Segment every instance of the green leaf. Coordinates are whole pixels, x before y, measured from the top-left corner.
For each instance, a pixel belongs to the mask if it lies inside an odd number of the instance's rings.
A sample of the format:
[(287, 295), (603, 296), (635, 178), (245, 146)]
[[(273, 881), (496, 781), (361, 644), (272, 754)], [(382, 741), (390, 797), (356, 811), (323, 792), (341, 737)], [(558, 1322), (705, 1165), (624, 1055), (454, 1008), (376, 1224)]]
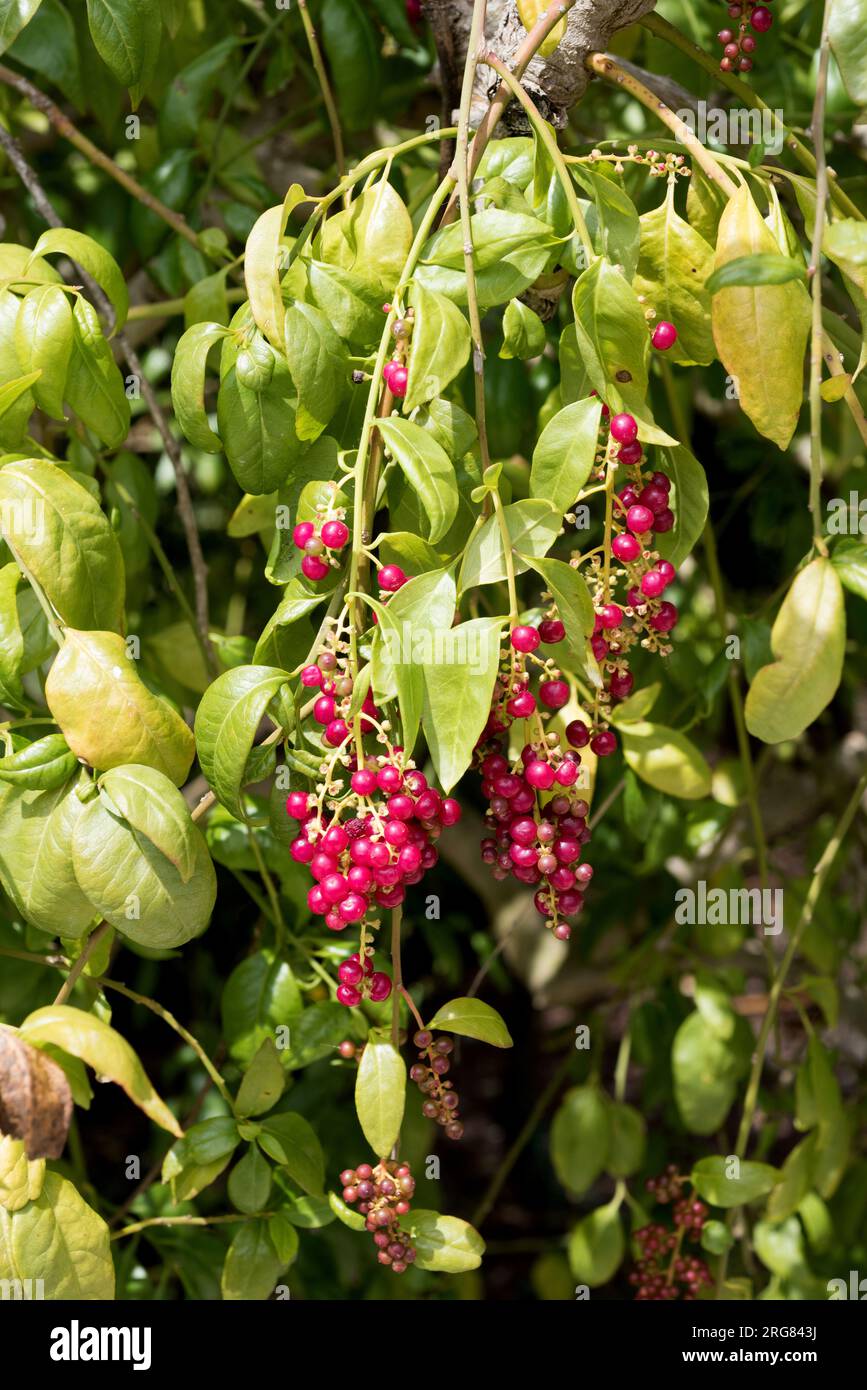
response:
[(572, 1273), (579, 1282), (590, 1287), (598, 1287), (609, 1282), (622, 1262), (625, 1251), (625, 1239), (617, 1202), (598, 1208), (584, 1217), (572, 1231), (569, 1238), (568, 1253), (569, 1262)]
[[(867, 228), (860, 222), (853, 219), (844, 219), (826, 226), (823, 238), (823, 251), (838, 267), (843, 273), (845, 282), (858, 312), (861, 324), (862, 344), (860, 360), (853, 376), (857, 377), (867, 363), (867, 233)], [(831, 378), (834, 385), (846, 382), (847, 377)]]
[(0, 1207), (12, 1213), (38, 1198), (44, 1183), (46, 1168), (45, 1158), (28, 1160), (24, 1142), (9, 1135), (0, 1136)]
[(754, 254), (739, 256), (724, 263), (707, 278), (706, 290), (713, 295), (724, 289), (736, 286), (756, 286), (785, 284), (793, 280), (799, 280), (806, 283), (807, 277), (804, 264), (777, 252), (762, 252)]
[(813, 1131), (797, 1144), (788, 1154), (781, 1170), (778, 1184), (771, 1193), (767, 1207), (767, 1216), (770, 1221), (781, 1221), (795, 1212), (812, 1187), (813, 1170), (819, 1131)]
[(428, 521), (428, 540), (434, 545), (446, 535), (457, 513), (459, 497), (454, 468), (446, 453), (429, 432), (413, 422), (397, 417), (379, 420), (378, 427), (388, 453), (401, 468), (408, 482), (419, 498)]
[(832, 50), (847, 90), (855, 103), (862, 106), (867, 102), (867, 29), (865, 25), (864, 0), (832, 0), (829, 12), (829, 37)]
[(84, 1200), (72, 1182), (54, 1172), (48, 1172), (39, 1197), (13, 1212), (0, 1205), (0, 1278), (3, 1282), (34, 1277), (43, 1281), (46, 1298), (52, 1301), (112, 1301), (115, 1295), (115, 1277), (106, 1223)]
[(39, 8), (41, 0), (4, 0), (0, 5), (0, 54), (5, 53), (19, 34), (31, 20)]
[(308, 282), (307, 297), (326, 317), (340, 336), (351, 343), (366, 346), (377, 341), (381, 333), (383, 320), (381, 295), (378, 289), (355, 273), (315, 260), (307, 263)]
[(679, 445), (673, 448), (661, 447), (662, 467), (673, 483), (670, 500), (675, 516), (675, 523), (670, 531), (654, 537), (654, 545), (663, 559), (667, 559), (676, 568), (682, 564), (702, 535), (707, 517), (709, 502), (707, 480), (704, 469), (685, 446)]
[(121, 629), (124, 598), (124, 575), (121, 551), (111, 525), (89, 492), (60, 468), (44, 460), (26, 459), (9, 462), (0, 471), (0, 509), (6, 538), (64, 622), (72, 627)]
[(390, 1043), (371, 1033), (361, 1055), (355, 1086), (355, 1106), (360, 1126), (370, 1147), (378, 1157), (387, 1158), (399, 1135), (404, 1112), (406, 1088), (406, 1069), (398, 1051)]
[(499, 662), (500, 639), (503, 618), (474, 618), (440, 634), (436, 661), (424, 666), (424, 727), (430, 753), (441, 784), (446, 792), (450, 791), (470, 765), (476, 742), (487, 720)]
[(520, 300), (512, 298), (507, 305), (503, 318), (503, 342), (498, 355), (505, 359), (515, 358), (523, 360), (528, 360), (541, 355), (547, 341), (545, 326), (536, 313)]
[(684, 1124), (690, 1132), (704, 1135), (713, 1133), (724, 1121), (734, 1100), (741, 1068), (738, 1056), (730, 1041), (721, 1038), (710, 1030), (700, 1012), (696, 1010), (685, 1019), (678, 1029), (672, 1048), (672, 1067), (675, 1099)]
[(226, 1301), (260, 1301), (269, 1299), (285, 1266), (284, 1262), (277, 1253), (270, 1235), (267, 1220), (250, 1220), (240, 1223), (227, 1252), (221, 1278), (222, 1298)]
[(289, 372), (282, 358), (275, 359), (273, 374), (267, 382), (256, 390), (244, 384), (240, 376), (242, 365), (240, 357), (221, 380), (217, 401), (218, 427), (228, 461), (237, 482), (246, 492), (256, 495), (271, 493), (285, 482), (294, 463), (301, 456), (301, 437), (297, 430), (298, 415), (292, 402), (293, 386)]
[(67, 292), (57, 285), (44, 285), (32, 290), (22, 300), (15, 327), (15, 348), (24, 373), (40, 373), (31, 385), (38, 406), (55, 419), (65, 419), (63, 405), (67, 374), (73, 346), (73, 315)]
[(656, 313), (658, 318), (675, 324), (678, 335), (677, 341), (665, 354), (667, 360), (679, 364), (710, 364), (715, 355), (711, 326), (710, 286), (705, 284), (713, 268), (714, 248), (688, 223), (681, 218), (674, 207), (674, 185), (669, 183), (664, 203), (641, 217), (641, 243), (637, 272), (633, 282), (635, 290)]
[(302, 186), (294, 182), (289, 188), (282, 204), (269, 208), (259, 216), (247, 238), (244, 257), (244, 274), (251, 312), (257, 327), (274, 348), (282, 352), (284, 339), (284, 313), (280, 283), (279, 264), (284, 233), (288, 216), (305, 198)]
[[(9, 414), (15, 405), (26, 398), (30, 400), (30, 390), (41, 377), (41, 370), (36, 370), (25, 375), (0, 387), (0, 419)], [(32, 404), (28, 409), (28, 417), (32, 409)]]
[(649, 722), (640, 721), (621, 725), (620, 730), (625, 761), (642, 780), (666, 794), (686, 799), (699, 799), (710, 794), (712, 777), (711, 770), (699, 749), (684, 735), (677, 730)]
[(777, 615), (771, 634), (771, 645), (775, 661), (761, 669), (753, 679), (745, 703), (746, 724), (750, 732), (767, 743), (776, 743), (797, 737), (817, 718), (833, 698), (841, 680), (845, 643), (845, 606), (840, 580), (832, 563), (827, 558), (817, 557), (796, 576)]
[(40, 1009), (28, 1016), (21, 1025), (20, 1037), (35, 1047), (53, 1044), (85, 1062), (101, 1077), (110, 1080), (121, 1087), (129, 1097), (151, 1120), (177, 1137), (183, 1133), (176, 1119), (155, 1091), (136, 1054), (128, 1042), (109, 1025), (95, 1015), (64, 1005), (55, 1004)]
[(269, 666), (240, 666), (223, 673), (209, 686), (197, 710), (195, 722), (195, 741), (202, 770), (217, 797), (238, 820), (247, 821), (248, 812), (242, 796), (245, 770), (257, 729), (268, 706), (287, 678), (286, 673)]
[(207, 105), (240, 41), (237, 37), (231, 36), (221, 40), (198, 55), (175, 74), (168, 89), (159, 104), (159, 131), (162, 148), (194, 146), (201, 119), (206, 114)]
[(78, 761), (60, 734), (50, 734), (0, 758), (0, 780), (32, 790), (52, 790), (65, 785), (78, 767)]
[(510, 1048), (513, 1044), (505, 1023), (497, 1011), (482, 1001), (473, 997), (457, 998), (442, 1006), (427, 1025), (428, 1029), (449, 1032), (483, 1041), (499, 1048)]
[(270, 1236), (278, 1255), (285, 1267), (293, 1263), (297, 1256), (300, 1242), (297, 1230), (291, 1219), (291, 1213), (283, 1211), (278, 1211), (269, 1219), (268, 1228)]
[(442, 394), (445, 388), (465, 366), (470, 354), (471, 338), (469, 325), (465, 317), (449, 298), (418, 283), (413, 283), (408, 301), (414, 310), (407, 388), (403, 408), (408, 412)]
[(768, 1164), (721, 1156), (711, 1156), (698, 1161), (692, 1169), (691, 1180), (699, 1196), (712, 1205), (724, 1208), (736, 1207), (755, 1200), (771, 1191), (779, 1180), (779, 1171)]
[(162, 26), (162, 16), (159, 0), (87, 0), (88, 23), (95, 48), (116, 79), (125, 87), (136, 90), (146, 85), (154, 73), (158, 59)]
[[(542, 272), (556, 243), (551, 227), (528, 214), (488, 207), (471, 218), (477, 293), (480, 308), (484, 309), (506, 302), (524, 292)], [(414, 281), (442, 294), (457, 304), (466, 304), (467, 298), (464, 262), (464, 237), (460, 222), (455, 222), (437, 231), (426, 243)]]
[(49, 790), (37, 791), (18, 786), (4, 786), (0, 792), (0, 878), (7, 893), (24, 919), (42, 931), (72, 939), (83, 936), (94, 919), (94, 908), (77, 884), (71, 860), (71, 849), (74, 827), (83, 809), (72, 782)]
[[(511, 544), (515, 575), (522, 573), (528, 568), (530, 558), (544, 556), (554, 543), (562, 527), (562, 517), (545, 498), (534, 498), (504, 506), (503, 513)], [(459, 591), (463, 593), (472, 588), (501, 581), (507, 577), (506, 556), (497, 515), (491, 515), (472, 537), (467, 547), (460, 574)]]
[(415, 1265), (423, 1270), (455, 1274), (468, 1272), (480, 1266), (486, 1245), (479, 1233), (467, 1221), (426, 1210), (414, 1210), (400, 1219), (402, 1227), (409, 1232), (416, 1251)]
[(342, 1224), (355, 1231), (361, 1231), (365, 1229), (365, 1216), (349, 1207), (334, 1191), (329, 1191), (328, 1196), (329, 1205)]
[(221, 440), (209, 425), (205, 408), (204, 385), (207, 357), (212, 346), (227, 336), (227, 329), (215, 322), (200, 322), (187, 329), (179, 341), (173, 357), (171, 380), (172, 404), (179, 424), (185, 436), (194, 447), (209, 453), (219, 452), (222, 448)]
[(235, 1101), (235, 1113), (242, 1117), (264, 1113), (275, 1105), (282, 1095), (285, 1076), (277, 1049), (272, 1038), (266, 1036), (245, 1073)]
[(246, 1213), (255, 1213), (266, 1209), (272, 1184), (272, 1172), (270, 1166), (255, 1144), (251, 1144), (230, 1174), (227, 1188), (229, 1199), (237, 1210)]
[(576, 281), (573, 292), (573, 306), (578, 347), (592, 385), (613, 412), (624, 403), (643, 400), (648, 384), (647, 363), (650, 337), (647, 322), (635, 291), (620, 272), (604, 258), (598, 258)]
[(12, 562), (0, 567), (0, 701), (11, 710), (24, 710), (27, 706), (21, 681), (25, 654), (24, 637), (18, 608), (17, 593), (22, 576), (16, 564)]
[(65, 632), (63, 645), (48, 675), (45, 688), (46, 701), (71, 750), (92, 767), (105, 771), (130, 763), (145, 764), (178, 785), (186, 781), (196, 748), (190, 729), (167, 701), (152, 693), (139, 676), (135, 662), (128, 657), (125, 640), (116, 633), (79, 631), (69, 626)]
[[(786, 283), (733, 286), (719, 290), (712, 299), (712, 326), (717, 353), (727, 372), (736, 380), (740, 404), (759, 432), (785, 450), (797, 426), (803, 394), (803, 359), (810, 322), (810, 299), (803, 284), (791, 280)], [(743, 185), (727, 204), (720, 221), (715, 260), (717, 272), (738, 259), (768, 254), (780, 260), (776, 239), (763, 220), (747, 186)], [(759, 361), (763, 370), (755, 370)]]
[(779, 1224), (765, 1221), (757, 1222), (753, 1230), (754, 1247), (758, 1257), (767, 1268), (780, 1279), (795, 1279), (808, 1273), (805, 1260), (803, 1233), (800, 1223), (796, 1218), (792, 1217)]
[(72, 844), (74, 873), (80, 887), (95, 909), (123, 935), (143, 946), (159, 949), (174, 949), (200, 934), (208, 924), (216, 895), (216, 877), (203, 834), (191, 822), (187, 834), (195, 856), (189, 879), (185, 882), (172, 862), (161, 853), (151, 841), (104, 806), (102, 797), (87, 802), (75, 825)]
[(349, 130), (365, 128), (369, 123), (372, 94), (378, 92), (380, 84), (380, 42), (367, 15), (357, 0), (326, 0), (322, 6), (320, 25), (323, 45), (331, 73), (341, 118)]
[(130, 423), (130, 409), (123, 378), (105, 338), (96, 311), (88, 301), (79, 296), (74, 304), (72, 352), (66, 379), (65, 396), (76, 415), (110, 448), (119, 447), (126, 438)]
[[(401, 278), (413, 239), (412, 222), (404, 202), (387, 179), (382, 178), (354, 199), (349, 208), (330, 216), (322, 229), (318, 242), (318, 255), (321, 260), (357, 275), (384, 295), (391, 294)], [(359, 70), (359, 52), (352, 54), (353, 80), (363, 84), (365, 104), (368, 99), (368, 75)], [(330, 11), (336, 14), (340, 8), (339, 0), (331, 0)]]
[(716, 1220), (705, 1222), (701, 1234), (701, 1248), (711, 1254), (720, 1255), (731, 1249), (734, 1244), (734, 1236), (724, 1223)]
[(101, 244), (85, 234), (66, 227), (48, 229), (40, 235), (31, 255), (31, 261), (59, 253), (67, 256), (90, 275), (103, 289), (113, 308), (115, 317), (113, 332), (119, 331), (125, 323), (129, 305), (129, 296), (123, 275), (116, 261)]
[(563, 407), (546, 424), (534, 448), (530, 478), (530, 496), (536, 498), (547, 499), (557, 512), (564, 513), (573, 505), (589, 476), (595, 462), (601, 406), (599, 398), (588, 398)]
[(639, 1169), (644, 1160), (646, 1131), (644, 1119), (638, 1110), (624, 1103), (612, 1102), (610, 1108), (610, 1141), (605, 1163), (605, 1171), (618, 1178), (629, 1177)]
[(581, 1196), (593, 1183), (603, 1170), (609, 1149), (611, 1136), (611, 1112), (606, 1098), (596, 1087), (588, 1085), (569, 1089), (553, 1118), (550, 1135), (551, 1158), (560, 1183), (575, 1196)]
[(349, 366), (347, 350), (328, 320), (319, 310), (308, 304), (296, 303), (286, 310), (284, 325), (284, 349), (299, 401), (296, 418), (296, 432), (300, 440), (315, 440), (332, 418), (349, 385)]
[(597, 245), (601, 245), (602, 252), (612, 264), (621, 265), (627, 278), (633, 280), (639, 253), (640, 223), (634, 203), (619, 182), (586, 165), (573, 165), (570, 170), (572, 177), (592, 195), (595, 204), (587, 212), (588, 227)]
[(311, 1196), (323, 1194), (324, 1176), (324, 1159), (319, 1141), (311, 1126), (301, 1115), (289, 1111), (269, 1117), (261, 1122), (262, 1126), (259, 1142), (267, 1154), (277, 1163), (286, 1168), (289, 1177)]

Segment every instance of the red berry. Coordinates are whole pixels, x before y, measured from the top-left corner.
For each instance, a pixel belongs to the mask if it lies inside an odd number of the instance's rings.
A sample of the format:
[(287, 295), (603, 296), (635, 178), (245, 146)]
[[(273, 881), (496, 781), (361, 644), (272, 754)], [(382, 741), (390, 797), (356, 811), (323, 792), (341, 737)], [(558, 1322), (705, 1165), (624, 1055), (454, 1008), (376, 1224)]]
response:
[(664, 601), (660, 606), (659, 612), (650, 619), (650, 626), (655, 630), (661, 632), (668, 632), (676, 626), (679, 615), (676, 606), (670, 602)]
[(618, 452), (618, 461), (627, 466), (635, 466), (640, 462), (643, 455), (642, 447), (638, 439), (622, 445)]
[(322, 528), (321, 537), (324, 544), (328, 549), (339, 550), (346, 545), (349, 539), (349, 529), (342, 520), (333, 520), (325, 523)]
[(726, 28), (719, 31), (717, 35), (718, 40), (722, 45), (726, 45), (732, 41), (734, 37), (733, 30)]
[(335, 719), (326, 726), (323, 736), (324, 741), (332, 747), (338, 747), (346, 740), (349, 735), (349, 727), (343, 719)]
[(381, 972), (375, 972), (370, 976), (369, 993), (370, 999), (375, 1002), (381, 1002), (388, 998), (391, 993), (392, 987), (392, 981), (387, 975)]
[(637, 559), (641, 552), (641, 546), (634, 536), (626, 533), (615, 536), (612, 542), (612, 552), (616, 558), (626, 563), (630, 563)]
[(670, 531), (674, 525), (675, 521), (674, 514), (668, 506), (659, 510), (655, 515), (653, 523), (653, 530), (657, 533), (664, 533)]
[(307, 793), (299, 791), (291, 791), (287, 797), (286, 806), (287, 814), (294, 819), (300, 821), (306, 818), (308, 811), (309, 798)]
[(644, 534), (650, 530), (654, 522), (654, 514), (648, 507), (641, 504), (637, 504), (629, 508), (626, 519), (626, 523), (630, 531), (636, 534)]
[(526, 766), (524, 775), (529, 785), (537, 789), (548, 790), (554, 784), (554, 771), (548, 763), (541, 759), (535, 758)]
[(377, 779), (376, 774), (367, 769), (359, 769), (352, 775), (351, 782), (352, 789), (357, 795), (364, 796), (369, 796), (375, 789), (377, 785)]
[(647, 597), (652, 598), (659, 597), (667, 584), (662, 574), (657, 570), (648, 570), (641, 579), (641, 592)]
[(747, 54), (751, 53), (755, 50), (757, 41), (751, 34), (744, 34), (740, 40), (741, 51)]
[(543, 704), (550, 709), (555, 710), (561, 708), (569, 701), (569, 687), (565, 681), (556, 679), (542, 682), (539, 689), (539, 696)]
[(314, 582), (321, 580), (327, 576), (329, 572), (329, 565), (317, 556), (311, 555), (304, 555), (301, 562), (301, 570), (305, 577)]
[(770, 11), (764, 6), (756, 6), (753, 10), (750, 19), (751, 27), (758, 33), (763, 33), (768, 31), (771, 27), (773, 23), (773, 17)]
[(677, 331), (672, 323), (665, 321), (660, 321), (655, 327), (651, 336), (651, 341), (654, 348), (661, 351), (665, 351), (671, 348), (677, 339)]
[(386, 592), (395, 592), (407, 582), (407, 577), (399, 565), (389, 564), (381, 567), (377, 575), (378, 586)]
[(573, 720), (566, 727), (565, 732), (567, 740), (572, 747), (579, 748), (586, 746), (589, 740), (589, 731), (586, 725), (580, 720)]
[(614, 629), (620, 626), (623, 620), (623, 611), (617, 604), (609, 603), (602, 607), (598, 615), (601, 620), (601, 624), (604, 629)]
[[(357, 988), (352, 985), (346, 984), (342, 984), (337, 988), (336, 995), (337, 1001), (348, 1007), (356, 1007), (361, 1001), (361, 995)], [(346, 1196), (346, 1189), (344, 1192), (344, 1199)]]
[(617, 745), (616, 735), (611, 730), (604, 730), (597, 734), (591, 741), (591, 750), (599, 757), (611, 755), (616, 749)]
[(558, 619), (548, 619), (542, 621), (539, 626), (539, 632), (542, 642), (549, 645), (558, 643), (565, 638), (565, 627), (562, 621)]
[(516, 626), (511, 631), (511, 644), (516, 651), (523, 654), (532, 652), (539, 646), (541, 639), (539, 631), (533, 626)]
[(633, 442), (637, 438), (638, 428), (637, 423), (632, 415), (627, 413), (621, 413), (611, 418), (609, 427), (612, 437), (621, 444)]
[(293, 530), (293, 542), (297, 548), (303, 550), (306, 544), (315, 534), (315, 527), (313, 522), (307, 521), (296, 524)]

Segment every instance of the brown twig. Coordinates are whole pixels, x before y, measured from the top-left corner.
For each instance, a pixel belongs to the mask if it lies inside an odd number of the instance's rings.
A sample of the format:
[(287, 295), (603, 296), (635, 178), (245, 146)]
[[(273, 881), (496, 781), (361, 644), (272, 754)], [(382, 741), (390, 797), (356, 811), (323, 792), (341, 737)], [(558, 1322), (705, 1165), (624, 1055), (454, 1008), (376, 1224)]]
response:
[[(144, 374), (138, 355), (123, 331), (115, 334), (115, 340), (132, 374), (136, 377), (149, 412), (174, 468), (179, 512), (185, 536), (192, 571), (195, 599), (196, 623), (206, 662), (212, 675), (218, 674), (220, 667), (209, 636), (209, 609), (207, 589), (207, 570), (202, 550), (188, 481), (182, 460), (180, 447), (170, 429), (164, 413), (150, 384)], [(40, 215), (51, 227), (58, 228), (64, 225), (17, 141), (0, 124), (0, 142)], [(101, 315), (108, 322), (114, 321), (112, 308), (103, 290), (83, 268), (77, 266), (77, 272)], [(0, 80), (4, 70), (0, 64)]]

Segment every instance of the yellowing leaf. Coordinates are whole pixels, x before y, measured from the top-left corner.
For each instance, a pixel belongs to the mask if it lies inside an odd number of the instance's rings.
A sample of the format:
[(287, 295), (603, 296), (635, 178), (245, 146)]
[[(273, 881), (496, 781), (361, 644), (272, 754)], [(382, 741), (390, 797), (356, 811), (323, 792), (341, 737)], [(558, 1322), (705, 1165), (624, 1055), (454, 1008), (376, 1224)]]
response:
[(34, 1289), (41, 1280), (42, 1295), (48, 1301), (112, 1301), (115, 1293), (115, 1274), (109, 1246), (109, 1232), (106, 1223), (84, 1200), (73, 1183), (56, 1173), (49, 1172), (38, 1197), (12, 1212), (0, 1206), (0, 1281), (32, 1280)]
[(640, 721), (621, 726), (619, 730), (623, 743), (624, 760), (642, 780), (664, 793), (686, 799), (696, 799), (709, 795), (711, 786), (711, 770), (698, 748), (679, 731), (649, 722)]
[(293, 208), (305, 200), (304, 189), (297, 183), (291, 185), (282, 204), (270, 208), (261, 214), (251, 230), (246, 243), (244, 261), (244, 276), (251, 309), (256, 324), (272, 345), (283, 352), (283, 307), (281, 295), (278, 259), (287, 219)]
[(63, 646), (50, 671), (46, 685), (46, 700), (73, 753), (101, 771), (127, 764), (143, 764), (165, 774), (177, 786), (188, 776), (195, 750), (193, 734), (168, 702), (153, 694), (140, 679), (135, 664), (127, 655), (124, 639), (115, 633), (67, 630)]
[[(729, 287), (718, 292), (712, 299), (712, 329), (717, 352), (728, 373), (735, 378), (741, 405), (757, 430), (784, 450), (795, 432), (803, 394), (803, 359), (810, 322), (809, 297), (802, 283), (791, 281), (784, 284)], [(720, 220), (715, 260), (715, 270), (737, 258), (765, 253), (779, 254), (777, 241), (763, 220), (747, 187), (743, 185), (727, 206)]]
[(761, 668), (752, 683), (745, 704), (746, 723), (750, 733), (768, 743), (776, 743), (796, 737), (813, 722), (833, 698), (841, 678), (845, 641), (845, 607), (840, 579), (831, 561), (821, 557), (812, 561), (795, 579), (782, 604), (771, 633), (771, 645), (776, 661)]

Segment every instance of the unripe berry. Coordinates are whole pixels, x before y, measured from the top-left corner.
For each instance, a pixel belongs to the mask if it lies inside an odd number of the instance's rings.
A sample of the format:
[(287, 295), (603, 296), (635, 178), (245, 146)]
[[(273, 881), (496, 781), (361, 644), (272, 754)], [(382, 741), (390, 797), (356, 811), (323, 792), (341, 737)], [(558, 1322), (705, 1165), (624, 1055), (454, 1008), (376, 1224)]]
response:
[(638, 430), (637, 423), (632, 415), (627, 413), (622, 413), (612, 417), (609, 426), (612, 437), (621, 444), (630, 443), (637, 438)]

